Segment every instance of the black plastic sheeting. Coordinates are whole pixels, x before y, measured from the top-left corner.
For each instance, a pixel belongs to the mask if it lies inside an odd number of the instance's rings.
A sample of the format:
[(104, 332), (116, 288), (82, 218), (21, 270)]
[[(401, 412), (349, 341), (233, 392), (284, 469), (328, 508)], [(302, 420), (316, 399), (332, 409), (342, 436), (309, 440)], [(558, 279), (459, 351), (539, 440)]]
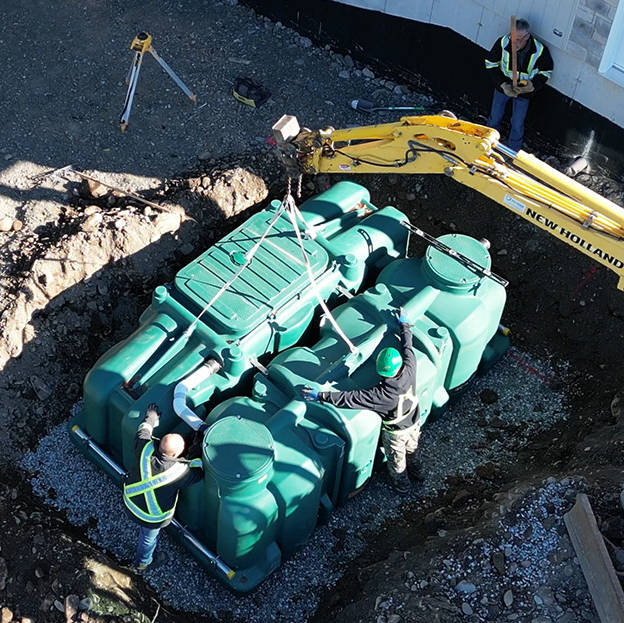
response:
[[(333, 49), (368, 65), (377, 73), (409, 86), (415, 91), (422, 91), (421, 75), (442, 105), (466, 120), (484, 123), (488, 113), (492, 90), (483, 65), (484, 49), (448, 28), (427, 24), (350, 6), (330, 0), (244, 0), (244, 4), (259, 13), (298, 31), (320, 45), (329, 44)], [(588, 157), (592, 164), (615, 176), (624, 175), (624, 129), (555, 90), (547, 87), (532, 101), (527, 119), (525, 136), (532, 143), (547, 141), (559, 146), (560, 155), (574, 156), (582, 154), (593, 130), (593, 144)]]

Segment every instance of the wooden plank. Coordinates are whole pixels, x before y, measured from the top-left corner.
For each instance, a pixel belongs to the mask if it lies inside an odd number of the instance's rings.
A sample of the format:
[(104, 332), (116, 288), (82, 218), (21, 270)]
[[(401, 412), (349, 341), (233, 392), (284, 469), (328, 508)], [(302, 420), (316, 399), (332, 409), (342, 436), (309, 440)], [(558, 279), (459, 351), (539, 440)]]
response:
[(516, 19), (515, 15), (510, 17), (510, 21), (511, 52), (512, 76), (512, 83), (514, 87), (518, 85), (517, 58), (517, 52), (516, 31)]
[(602, 623), (624, 623), (624, 593), (614, 569), (601, 534), (599, 530), (588, 498), (585, 494), (579, 493), (576, 498), (576, 502), (573, 508), (564, 515), (564, 521), (577, 555), (587, 583), (596, 609)]

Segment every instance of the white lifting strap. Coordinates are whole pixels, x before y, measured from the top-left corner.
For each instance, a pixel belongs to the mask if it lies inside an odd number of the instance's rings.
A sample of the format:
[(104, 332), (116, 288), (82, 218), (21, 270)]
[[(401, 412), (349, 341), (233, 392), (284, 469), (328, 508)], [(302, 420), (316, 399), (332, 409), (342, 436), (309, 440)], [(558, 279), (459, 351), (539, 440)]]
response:
[(185, 334), (187, 338), (193, 333), (201, 317), (218, 299), (234, 282), (249, 265), (252, 259), (260, 246), (283, 212), (286, 206), (286, 198), (285, 198), (268, 225), (266, 229), (258, 241), (254, 245), (245, 255), (245, 262), (233, 276), (230, 280), (225, 283), (195, 318), (189, 327), (186, 329)]
[(340, 328), (319, 292), (313, 273), (303, 242), (297, 222), (297, 214), (303, 222), (304, 226), (308, 229), (302, 216), (298, 210), (292, 195), (288, 193), (283, 201), (292, 224), (293, 229), (296, 235), (306, 268), (311, 287), (319, 303), (336, 332), (341, 337), (348, 347), (350, 352), (354, 354), (358, 352), (357, 348)]

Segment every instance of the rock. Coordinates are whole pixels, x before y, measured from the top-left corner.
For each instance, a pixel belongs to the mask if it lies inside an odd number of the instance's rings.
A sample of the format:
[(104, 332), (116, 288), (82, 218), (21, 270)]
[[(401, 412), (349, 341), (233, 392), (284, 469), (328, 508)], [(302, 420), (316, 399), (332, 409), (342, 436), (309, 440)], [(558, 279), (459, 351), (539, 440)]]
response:
[[(614, 419), (619, 423), (620, 423), (624, 414), (624, 401), (622, 392), (617, 392), (613, 398), (610, 405), (611, 413)], [(624, 493), (624, 489), (620, 495), (621, 506), (624, 510), (624, 502), (622, 496)]]
[(465, 580), (461, 580), (455, 587), (456, 592), (463, 594), (470, 594), (474, 593), (477, 589), (475, 585)]
[(86, 188), (90, 196), (97, 199), (102, 197), (108, 194), (109, 190), (108, 188), (99, 182), (86, 179)]
[(99, 212), (89, 215), (85, 221), (81, 225), (81, 231), (91, 232), (96, 231), (99, 227), (103, 220), (103, 215)]
[(391, 614), (387, 619), (387, 623), (400, 623), (401, 621), (402, 620), (400, 615), (396, 614)]
[(345, 55), (343, 59), (344, 64), (347, 68), (352, 69), (354, 66), (354, 62), (351, 56), (349, 55)]
[(498, 401), (498, 394), (494, 391), (490, 389), (485, 389), (481, 391), (480, 396), (481, 401), (485, 404), (493, 404)]
[(473, 614), (473, 610), (471, 606), (465, 602), (461, 604), (461, 609), (464, 614), (468, 616)]
[(91, 599), (87, 597), (86, 597), (79, 601), (79, 609), (82, 611), (89, 611), (93, 608), (93, 603)]
[(349, 79), (350, 77), (350, 72), (347, 70), (343, 70), (339, 72), (338, 76), (343, 79)]
[(66, 623), (73, 623), (75, 615), (78, 613), (80, 601), (78, 595), (72, 594), (65, 597), (64, 608), (66, 619)]
[(39, 400), (43, 402), (47, 400), (52, 394), (52, 390), (38, 377), (36, 375), (32, 375), (29, 379), (31, 385), (37, 396)]
[(556, 518), (552, 516), (547, 516), (542, 522), (544, 529), (548, 531), (549, 530), (553, 528), (556, 522)]
[(503, 552), (499, 551), (496, 551), (491, 554), (491, 562), (493, 566), (500, 575), (505, 575), (506, 571), (506, 565), (505, 556)]
[(0, 609), (0, 623), (10, 623), (13, 619), (13, 612), (7, 607), (5, 606)]
[(456, 507), (460, 506), (471, 497), (471, 493), (464, 489), (462, 489), (457, 493), (453, 499), (452, 504), (455, 508)]
[(160, 234), (170, 233), (179, 230), (181, 219), (179, 214), (168, 212), (164, 212), (157, 215), (153, 220), (153, 224), (157, 232)]
[(490, 462), (485, 463), (476, 467), (475, 472), (480, 478), (487, 480), (495, 480), (498, 474), (497, 466)]
[(309, 38), (305, 37), (300, 37), (299, 40), (299, 44), (304, 48), (308, 48), (312, 47), (313, 43), (312, 42)]
[(84, 208), (83, 213), (85, 216), (89, 216), (93, 214), (97, 213), (101, 211), (100, 207), (96, 205), (89, 205)]
[(5, 559), (0, 557), (0, 591), (4, 591), (6, 586), (6, 582), (8, 575), (8, 571)]
[(22, 221), (16, 219), (16, 220), (13, 221), (12, 227), (13, 231), (18, 231), (22, 229), (23, 228), (23, 224)]
[(365, 67), (362, 71), (363, 76), (370, 79), (374, 79), (375, 78), (375, 74), (367, 67)]
[(504, 594), (503, 597), (503, 601), (506, 607), (510, 607), (513, 603), (513, 594), (511, 590), (507, 590)]
[(508, 250), (504, 248), (497, 251), (497, 255), (500, 256), (504, 256), (508, 255)]
[(5, 232), (7, 232), (11, 230), (13, 225), (13, 219), (9, 217), (3, 217), (5, 218), (0, 218), (0, 231)]
[(61, 612), (65, 612), (65, 608), (64, 604), (60, 601), (58, 600), (54, 600), (53, 604), (56, 609)]

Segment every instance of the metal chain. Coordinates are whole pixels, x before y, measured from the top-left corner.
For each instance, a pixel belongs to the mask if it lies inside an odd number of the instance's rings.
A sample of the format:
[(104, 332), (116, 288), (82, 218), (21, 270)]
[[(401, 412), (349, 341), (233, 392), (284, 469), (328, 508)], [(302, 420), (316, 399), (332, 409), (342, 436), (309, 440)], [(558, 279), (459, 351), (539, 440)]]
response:
[(299, 199), (301, 198), (302, 190), (302, 175), (301, 173), (298, 177), (297, 194), (297, 198)]

